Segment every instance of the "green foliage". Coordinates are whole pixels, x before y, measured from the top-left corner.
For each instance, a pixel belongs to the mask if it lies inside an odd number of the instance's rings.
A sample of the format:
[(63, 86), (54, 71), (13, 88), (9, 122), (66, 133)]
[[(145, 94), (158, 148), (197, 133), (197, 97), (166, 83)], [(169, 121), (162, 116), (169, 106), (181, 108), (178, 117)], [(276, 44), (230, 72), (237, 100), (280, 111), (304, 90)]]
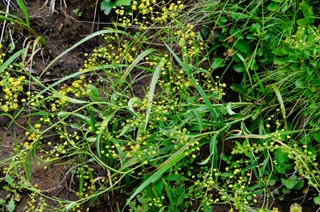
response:
[(82, 16), (82, 12), (78, 10), (80, 9), (77, 8), (73, 10), (73, 12), (77, 17), (81, 17)]
[[(86, 202), (94, 204), (100, 199), (115, 198), (118, 210), (143, 211), (183, 211), (193, 207), (200, 211), (212, 211), (217, 204), (228, 204), (236, 211), (256, 211), (260, 206), (262, 211), (270, 207), (269, 198), (284, 195), (310, 188), (319, 194), (320, 173), (317, 161), (319, 146), (319, 94), (320, 80), (318, 63), (320, 34), (318, 28), (314, 26), (317, 19), (315, 9), (306, 1), (243, 1), (236, 4), (232, 1), (220, 2), (199, 2), (187, 7), (181, 3), (147, 1), (101, 1), (101, 9), (108, 15), (114, 8), (116, 16), (114, 28), (95, 32), (78, 42), (55, 58), (47, 66), (37, 78), (25, 71), (25, 64), (19, 64), (15, 62), (23, 51), (19, 51), (9, 58), (4, 54), (0, 55), (1, 77), (0, 85), (4, 93), (0, 110), (14, 121), (27, 111), (28, 125), (23, 143), (15, 142), (15, 154), (6, 163), (1, 163), (3, 188), (11, 194), (5, 199), (0, 199), (0, 206), (13, 211), (21, 189), (29, 190), (32, 201), (38, 200), (43, 210), (47, 207), (43, 192), (28, 184), (32, 176), (32, 161), (41, 161), (48, 164), (59, 162), (67, 163), (75, 184), (74, 189), (79, 200), (72, 201), (48, 197), (58, 203), (58, 210), (76, 210)], [(48, 85), (43, 84), (42, 78), (51, 65), (72, 50), (95, 36), (100, 36), (105, 43), (86, 55), (83, 68)], [(28, 92), (24, 90), (28, 82), (37, 88)], [(121, 193), (126, 202), (116, 199), (114, 193)], [(231, 78), (242, 78), (229, 87)], [(302, 210), (298, 205), (293, 205), (291, 211)], [(264, 203), (258, 202), (258, 196), (262, 196)], [(313, 201), (319, 204), (319, 195)], [(27, 24), (27, 13), (23, 13)]]
[(100, 4), (100, 7), (103, 12), (107, 15), (109, 15), (112, 9), (116, 7), (129, 6), (131, 5), (131, 0), (102, 0)]
[(15, 211), (16, 205), (19, 201), (20, 203), (22, 189), (26, 187), (25, 186), (21, 181), (16, 181), (16, 179), (9, 175), (7, 175), (3, 178), (0, 178), (0, 182), (4, 182), (3, 181), (6, 183), (3, 187), (2, 185), (2, 190), (7, 192), (6, 199), (0, 199), (0, 209), (1, 207), (4, 211), (6, 207), (6, 211), (10, 211), (11, 212)]

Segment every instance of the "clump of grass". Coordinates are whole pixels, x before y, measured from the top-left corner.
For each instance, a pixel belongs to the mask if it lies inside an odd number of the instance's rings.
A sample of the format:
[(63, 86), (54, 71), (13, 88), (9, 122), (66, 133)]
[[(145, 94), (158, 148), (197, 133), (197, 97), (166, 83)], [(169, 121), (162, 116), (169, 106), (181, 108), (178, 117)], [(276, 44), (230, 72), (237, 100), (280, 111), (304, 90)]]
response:
[[(8, 101), (8, 110), (2, 105), (3, 112), (10, 113), (9, 109), (14, 111), (13, 119), (19, 116), (24, 109), (28, 109), (30, 117), (23, 144), (15, 143), (15, 155), (6, 167), (2, 168), (3, 176), (11, 176), (20, 171), (14, 180), (30, 182), (32, 160), (48, 163), (63, 162), (69, 164), (69, 171), (65, 175), (72, 175), (75, 183), (71, 190), (79, 199), (75, 201), (64, 200), (48, 196), (33, 185), (22, 187), (32, 192), (31, 201), (42, 202), (40, 211), (49, 209), (41, 195), (60, 203), (56, 210), (78, 210), (87, 203), (93, 204), (101, 199), (118, 197), (114, 193), (121, 193), (126, 201), (117, 200), (118, 209), (136, 211), (185, 210), (191, 206), (197, 206), (197, 210), (210, 211), (218, 204), (230, 204), (233, 210), (244, 211), (255, 211), (255, 207), (263, 209), (269, 208), (270, 188), (280, 185), (273, 193), (280, 195), (305, 188), (305, 181), (318, 192), (319, 179), (316, 149), (312, 141), (318, 139), (317, 117), (309, 123), (311, 135), (307, 133), (305, 125), (294, 126), (289, 117), (292, 111), (287, 111), (293, 99), (286, 92), (308, 101), (312, 116), (317, 114), (316, 108), (318, 80), (317, 59), (318, 30), (310, 26), (300, 27), (294, 34), (293, 23), (309, 24), (310, 16), (301, 21), (294, 13), (307, 5), (296, 8), (291, 0), (286, 3), (244, 2), (238, 6), (230, 2), (190, 5), (190, 12), (184, 11), (184, 2), (133, 1), (129, 14), (124, 7), (115, 8), (115, 30), (110, 29), (97, 32), (83, 39), (54, 59), (37, 78), (29, 74), (27, 79), (5, 71), (0, 82), (8, 99), (18, 103), (25, 84), (34, 82), (40, 90), (27, 92), (20, 110)], [(82, 69), (45, 87), (39, 79), (52, 64), (77, 46), (95, 36), (100, 36), (105, 43), (89, 53)], [(232, 69), (241, 74), (242, 83), (230, 87), (239, 93), (239, 102), (224, 102), (228, 85), (224, 82)], [(290, 78), (281, 78), (301, 67), (305, 74), (296, 71)], [(294, 17), (288, 26), (279, 24), (290, 17)], [(11, 62), (3, 60), (1, 64), (12, 69)], [(297, 134), (301, 133), (307, 135), (300, 141)], [(258, 202), (259, 195), (264, 197), (263, 203)], [(205, 17), (199, 17), (201, 11), (206, 11)], [(213, 30), (207, 30), (210, 24), (214, 25)], [(268, 72), (273, 67), (278, 73)], [(137, 91), (137, 85), (144, 82)], [(17, 84), (14, 91), (12, 83)], [(273, 85), (269, 85), (271, 76)], [(31, 206), (25, 210), (34, 210)], [(262, 73), (271, 74), (265, 77)]]

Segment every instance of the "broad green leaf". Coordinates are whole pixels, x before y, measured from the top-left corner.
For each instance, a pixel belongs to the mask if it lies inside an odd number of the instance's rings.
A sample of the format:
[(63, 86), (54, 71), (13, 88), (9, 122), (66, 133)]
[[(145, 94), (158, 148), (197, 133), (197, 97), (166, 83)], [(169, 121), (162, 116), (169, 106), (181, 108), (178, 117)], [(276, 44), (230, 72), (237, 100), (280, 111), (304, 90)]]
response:
[(276, 184), (277, 180), (276, 178), (271, 178), (271, 179), (267, 181), (267, 185), (270, 186), (274, 186)]
[(295, 82), (295, 86), (298, 88), (303, 88), (304, 87), (304, 83), (305, 83), (303, 79), (299, 79)]
[(221, 154), (220, 157), (221, 160), (227, 162), (228, 160), (228, 159), (225, 154)]
[(295, 186), (299, 181), (300, 180), (296, 177), (294, 176), (288, 179), (281, 178), (281, 181), (286, 188), (290, 189), (290, 190), (294, 188)]
[(101, 10), (106, 14), (104, 15), (109, 15), (113, 7), (116, 6), (116, 2), (110, 2), (102, 1), (100, 5)]
[(274, 152), (276, 159), (276, 160), (278, 164), (282, 164), (288, 162), (289, 162), (288, 154), (281, 151), (283, 150), (280, 149), (275, 150)]
[(255, 23), (251, 25), (250, 28), (251, 32), (255, 32), (261, 30), (261, 25), (259, 23)]
[(236, 72), (241, 73), (246, 71), (245, 67), (243, 63), (238, 63), (233, 66), (233, 67)]
[(291, 169), (293, 167), (288, 163), (289, 161), (288, 155), (287, 153), (283, 153), (282, 150), (279, 149), (275, 151), (274, 152), (277, 163), (275, 166), (276, 171), (282, 174), (284, 174), (286, 171)]
[(225, 23), (229, 20), (224, 16), (223, 16), (218, 20), (221, 21), (223, 23)]
[[(313, 121), (309, 121), (309, 123), (308, 123), (311, 127), (315, 127), (316, 125), (317, 124)], [(302, 114), (305, 116), (307, 116), (309, 111), (307, 111)]]
[(272, 2), (268, 5), (267, 9), (268, 7), (268, 10), (278, 12), (280, 8), (278, 4), (274, 2)]
[(211, 67), (213, 70), (219, 68), (220, 67), (224, 67), (225, 65), (223, 58), (219, 57), (215, 57), (213, 63), (212, 62)]
[(306, 27), (307, 26), (309, 22), (308, 19), (304, 18), (300, 19), (298, 19), (297, 22), (298, 25), (302, 27)]
[(230, 17), (237, 21), (241, 19), (247, 19), (249, 16), (247, 14), (236, 12), (232, 12), (230, 16), (232, 16)]
[(247, 54), (251, 52), (249, 44), (245, 41), (243, 40), (239, 40), (235, 45), (235, 50), (236, 48), (239, 52), (246, 53), (247, 53)]
[(251, 60), (249, 68), (251, 68), (251, 70), (257, 71), (259, 67), (258, 66), (255, 59), (251, 59), (250, 62)]
[(301, 9), (304, 16), (310, 24), (314, 23), (315, 18), (313, 10), (313, 7), (303, 1), (301, 4)]
[(9, 175), (7, 175), (5, 176), (5, 180), (13, 189), (15, 186), (14, 179)]
[(12, 188), (6, 185), (2, 186), (3, 189), (7, 191), (11, 191), (12, 189)]
[(288, 60), (283, 58), (275, 58), (273, 62), (275, 65), (286, 65), (288, 62)]
[(14, 212), (15, 208), (15, 202), (13, 198), (11, 198), (8, 203), (7, 208), (8, 212)]
[(5, 204), (5, 200), (1, 198), (0, 199), (0, 206)]
[(89, 97), (93, 102), (97, 102), (101, 101), (101, 99), (99, 91), (93, 84), (91, 84), (88, 86), (89, 92)]
[(158, 181), (157, 182), (153, 184), (153, 191), (156, 196), (160, 197), (164, 188), (164, 184), (163, 181), (160, 180)]
[(319, 142), (320, 142), (320, 133), (315, 133), (313, 136), (316, 141)]
[(179, 174), (172, 174), (164, 178), (167, 180), (170, 181), (178, 181), (181, 177), (181, 175)]
[(295, 185), (294, 189), (297, 190), (299, 190), (303, 188), (304, 184), (304, 182), (305, 181), (301, 180)]
[(320, 196), (318, 196), (313, 199), (315, 204), (320, 205)]
[(234, 175), (232, 173), (228, 172), (225, 172), (221, 173), (222, 180), (223, 179), (225, 179), (231, 176), (232, 175)]
[(241, 94), (247, 94), (247, 90), (241, 85), (239, 84), (234, 84), (230, 86), (231, 89)]
[(131, 0), (116, 0), (117, 7), (118, 6), (127, 6), (131, 5)]
[(282, 47), (278, 49), (276, 53), (279, 53), (277, 55), (281, 56), (290, 55), (288, 54), (292, 53), (292, 49), (291, 49), (287, 47)]

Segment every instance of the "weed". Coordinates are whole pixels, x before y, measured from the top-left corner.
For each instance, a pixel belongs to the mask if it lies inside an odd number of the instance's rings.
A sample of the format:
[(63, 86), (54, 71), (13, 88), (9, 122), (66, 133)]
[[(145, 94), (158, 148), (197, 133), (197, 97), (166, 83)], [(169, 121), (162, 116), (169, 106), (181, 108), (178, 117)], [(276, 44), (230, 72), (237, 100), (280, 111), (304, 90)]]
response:
[(78, 10), (80, 9), (77, 8), (73, 10), (73, 12), (77, 17), (81, 17), (82, 16), (82, 12)]
[[(78, 42), (55, 58), (42, 72), (38, 78), (24, 72), (23, 65), (12, 63), (23, 51), (7, 59), (5, 54), (0, 55), (1, 77), (0, 85), (3, 91), (1, 110), (14, 120), (28, 108), (28, 123), (23, 144), (15, 143), (15, 154), (2, 170), (4, 175), (3, 182), (10, 193), (7, 199), (0, 200), (2, 208), (6, 204), (13, 208), (21, 188), (31, 191), (30, 204), (25, 210), (35, 210), (31, 203), (39, 201), (39, 211), (49, 208), (43, 196), (59, 203), (59, 210), (79, 210), (84, 203), (92, 204), (106, 197), (115, 199), (118, 209), (134, 211), (184, 211), (193, 206), (198, 211), (211, 211), (220, 204), (229, 204), (232, 210), (243, 211), (267, 210), (271, 207), (270, 199), (304, 189), (312, 189), (319, 194), (319, 170), (317, 156), (319, 136), (318, 92), (319, 82), (318, 60), (319, 30), (313, 26), (315, 22), (313, 7), (304, 1), (298, 4), (294, 1), (242, 1), (236, 5), (233, 1), (219, 2), (201, 2), (186, 6), (182, 1), (172, 2), (147, 1), (112, 2), (103, 1), (100, 8), (108, 14), (114, 9), (114, 28), (95, 32)], [(79, 198), (75, 201), (63, 200), (45, 195), (34, 185), (27, 184), (32, 177), (32, 160), (49, 163), (67, 161), (71, 168), (66, 175), (71, 175), (75, 183), (71, 191)], [(87, 53), (82, 69), (47, 86), (41, 82), (41, 78), (51, 65), (76, 47), (96, 36), (100, 36), (104, 44)], [(228, 76), (240, 73), (241, 80), (229, 88)], [(226, 94), (231, 88), (239, 98), (233, 102), (225, 102)], [(38, 90), (23, 91), (28, 83), (37, 85)], [(302, 211), (298, 205), (292, 205), (291, 211)], [(117, 199), (116, 193), (121, 193), (125, 198)], [(14, 173), (22, 173), (13, 180)], [(319, 203), (319, 195), (313, 201)]]

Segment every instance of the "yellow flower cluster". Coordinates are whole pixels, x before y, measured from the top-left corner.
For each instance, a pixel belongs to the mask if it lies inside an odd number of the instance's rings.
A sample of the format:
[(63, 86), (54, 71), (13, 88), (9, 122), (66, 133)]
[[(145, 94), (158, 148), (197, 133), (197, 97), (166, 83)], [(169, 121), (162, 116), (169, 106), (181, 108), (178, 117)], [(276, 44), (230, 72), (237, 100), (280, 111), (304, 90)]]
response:
[[(152, 24), (160, 25), (158, 24), (164, 24), (168, 23), (172, 21), (177, 17), (179, 13), (184, 7), (183, 1), (178, 1), (175, 3), (171, 3), (166, 1), (158, 2), (155, 0), (134, 0), (131, 5), (132, 13), (126, 14), (124, 8), (122, 7), (116, 9), (114, 13), (118, 14), (117, 21), (117, 25), (124, 27), (129, 27), (133, 25), (139, 26), (139, 31), (143, 32)], [(133, 18), (133, 15), (138, 15), (136, 16), (140, 18)], [(149, 22), (151, 19), (151, 23)]]
[[(291, 48), (296, 49), (302, 50), (307, 49), (313, 49), (318, 43), (319, 45), (320, 37), (320, 30), (316, 27), (307, 27), (309, 28), (302, 27), (298, 27), (298, 28), (295, 34), (292, 35), (291, 39), (286, 39), (284, 42), (288, 44)], [(316, 51), (312, 52), (316, 57)]]
[(153, 11), (153, 7), (156, 3), (156, 0), (142, 0), (140, 1), (134, 1), (132, 5), (132, 10), (134, 11), (138, 9), (141, 13), (142, 15), (146, 15)]
[(95, 183), (94, 176), (93, 171), (94, 173), (94, 169), (90, 167), (85, 164), (85, 165), (77, 170), (77, 177), (79, 177), (83, 178), (83, 182), (81, 186), (82, 186), (82, 190), (76, 193), (76, 194), (79, 198), (86, 197), (86, 198), (90, 195), (94, 193), (97, 189)]
[(26, 137), (27, 135), (27, 140), (28, 141), (24, 142), (23, 147), (27, 150), (33, 149), (32, 148), (32, 143), (35, 141), (39, 141), (43, 139), (43, 138), (40, 134), (40, 130), (42, 125), (39, 123), (37, 123), (33, 126), (35, 130), (30, 129), (30, 130), (25, 132)]
[[(141, 134), (134, 140), (129, 141), (126, 146), (121, 146), (122, 150), (126, 153), (126, 157), (131, 158), (133, 157), (137, 159), (144, 164), (148, 164), (148, 161), (156, 155), (158, 151), (158, 147), (156, 145), (149, 143), (151, 136), (150, 132), (141, 130)], [(140, 123), (144, 123), (145, 119), (145, 116), (141, 114), (138, 114), (142, 116), (135, 118), (131, 120), (127, 120), (127, 123), (133, 128), (131, 129), (138, 128), (142, 128), (142, 124)]]
[[(31, 192), (31, 194), (29, 194), (29, 199), (26, 206), (24, 207), (24, 211), (27, 212), (43, 212), (47, 210), (48, 203), (47, 205), (45, 198), (37, 194), (38, 190), (37, 192)], [(37, 186), (36, 184), (35, 187)]]
[(79, 70), (82, 71), (86, 71), (99, 65), (110, 64), (126, 64), (131, 63), (136, 55), (134, 54), (136, 50), (135, 48), (129, 49), (129, 41), (125, 40), (122, 41), (121, 46), (114, 46), (113, 41), (115, 41), (117, 37), (113, 36), (104, 36), (104, 40), (106, 41), (107, 45), (107, 47), (103, 46), (98, 47), (98, 48), (93, 50), (93, 54), (84, 62), (84, 69)]
[(67, 102), (67, 95), (73, 95), (77, 98), (88, 95), (87, 94), (87, 89), (86, 89), (88, 85), (84, 82), (85, 76), (83, 75), (81, 75), (79, 79), (74, 81), (71, 86), (66, 86), (68, 85), (63, 86), (58, 92), (61, 96), (59, 99), (55, 100), (56, 101), (52, 104), (51, 105), (51, 111), (54, 112), (58, 109), (57, 108), (66, 106)]
[(195, 31), (194, 29), (194, 25), (190, 24), (187, 24), (186, 26), (176, 31), (174, 34), (177, 38), (179, 38), (178, 44), (179, 46), (182, 50), (183, 57), (187, 57), (190, 59), (194, 57), (195, 56), (199, 56), (204, 49), (204, 44), (201, 39)]
[[(7, 112), (11, 110), (13, 110), (18, 109), (19, 105), (18, 104), (19, 100), (18, 99), (19, 95), (23, 92), (23, 87), (26, 83), (26, 81), (25, 76), (16, 77), (12, 77), (9, 73), (10, 72), (6, 72), (1, 76), (0, 87), (1, 87), (4, 94), (2, 101), (0, 98), (0, 111)], [(1, 102), (3, 101), (5, 102), (3, 103)]]
[(161, 10), (163, 10), (158, 14), (160, 14), (159, 17), (155, 18), (155, 21), (158, 22), (163, 23), (167, 23), (171, 21), (176, 17), (178, 16), (179, 12), (183, 9), (184, 5), (182, 2), (183, 1), (177, 1), (177, 3), (171, 3), (167, 6), (162, 6)]

